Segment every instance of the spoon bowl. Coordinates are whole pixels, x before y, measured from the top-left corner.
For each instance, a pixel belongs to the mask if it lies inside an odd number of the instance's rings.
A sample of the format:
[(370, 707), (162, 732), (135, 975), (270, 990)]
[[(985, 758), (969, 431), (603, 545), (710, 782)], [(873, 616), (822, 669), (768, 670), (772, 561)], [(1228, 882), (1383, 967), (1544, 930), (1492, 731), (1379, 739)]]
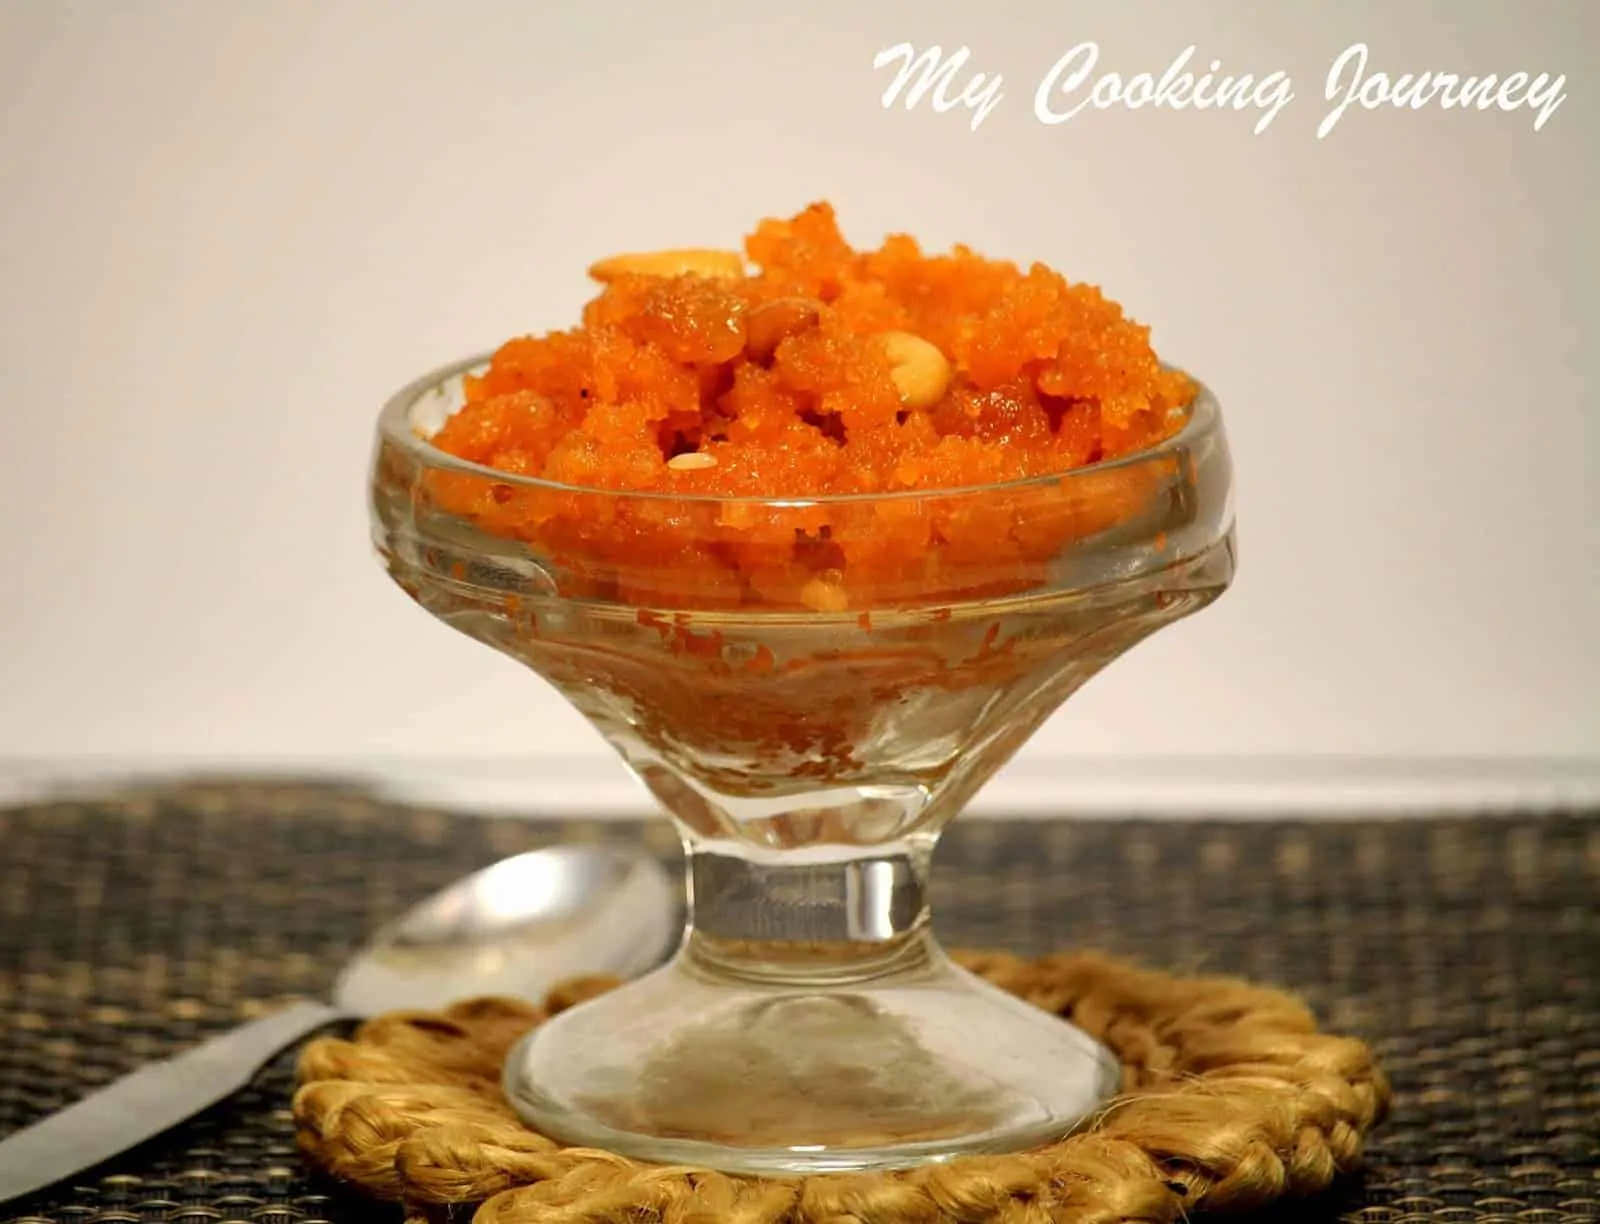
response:
[(631, 978), (662, 962), (682, 934), (676, 917), (682, 894), (655, 860), (632, 848), (601, 845), (564, 845), (531, 851), (497, 862), (421, 901), (375, 934), (338, 976), (332, 997), (341, 1010), (358, 1017), (399, 1009), (427, 1008), (472, 995), (503, 995), (538, 1001), (557, 982), (583, 973), (605, 973)]

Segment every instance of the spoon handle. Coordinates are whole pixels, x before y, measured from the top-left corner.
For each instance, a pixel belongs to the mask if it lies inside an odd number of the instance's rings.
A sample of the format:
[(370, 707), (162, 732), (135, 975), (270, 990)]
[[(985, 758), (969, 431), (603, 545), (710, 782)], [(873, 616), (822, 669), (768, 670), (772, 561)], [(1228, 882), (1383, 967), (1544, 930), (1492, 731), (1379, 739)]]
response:
[(99, 1089), (74, 1104), (0, 1140), (0, 1204), (44, 1188), (131, 1149), (220, 1102), (249, 1083), (257, 1071), (281, 1051), (316, 1030), (349, 1016), (322, 1003), (300, 1002), (208, 1040), (176, 1056), (143, 1067)]

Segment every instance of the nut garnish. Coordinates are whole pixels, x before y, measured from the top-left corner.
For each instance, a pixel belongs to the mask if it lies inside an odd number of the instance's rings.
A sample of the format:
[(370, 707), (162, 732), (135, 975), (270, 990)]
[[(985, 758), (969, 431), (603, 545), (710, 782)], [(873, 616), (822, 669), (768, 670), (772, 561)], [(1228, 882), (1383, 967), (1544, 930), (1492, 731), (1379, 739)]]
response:
[(712, 278), (739, 278), (744, 275), (745, 267), (743, 255), (735, 251), (692, 248), (617, 255), (594, 263), (588, 270), (588, 275), (596, 281), (607, 283), (628, 274), (669, 278), (689, 274)]
[(677, 471), (685, 471), (704, 470), (717, 466), (718, 460), (714, 455), (698, 452), (687, 452), (677, 455), (667, 461), (667, 467)]
[(950, 384), (952, 373), (949, 361), (937, 347), (921, 337), (905, 332), (889, 332), (880, 337), (891, 365), (891, 375), (903, 405), (908, 408), (917, 409), (930, 407), (943, 397)]
[(804, 605), (813, 610), (826, 613), (840, 613), (848, 610), (849, 602), (847, 593), (839, 583), (816, 576), (804, 583), (799, 593), (801, 601)]

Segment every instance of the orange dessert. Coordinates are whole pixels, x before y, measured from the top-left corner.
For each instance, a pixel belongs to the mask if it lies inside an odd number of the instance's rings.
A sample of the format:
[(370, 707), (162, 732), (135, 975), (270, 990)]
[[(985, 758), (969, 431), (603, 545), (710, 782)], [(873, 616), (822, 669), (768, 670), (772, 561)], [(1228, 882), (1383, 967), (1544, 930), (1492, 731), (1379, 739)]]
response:
[[(444, 452), (500, 471), (549, 483), (501, 482), (464, 472), (435, 474), (429, 492), (439, 506), (497, 534), (529, 541), (554, 560), (567, 594), (667, 608), (756, 606), (840, 613), (1027, 591), (1062, 549), (1135, 513), (1152, 473), (1138, 468), (1107, 468), (1105, 479), (1047, 479), (1150, 447), (1179, 430), (1197, 390), (1191, 379), (1160, 364), (1147, 331), (1093, 286), (1074, 284), (1040, 263), (1026, 269), (960, 248), (929, 256), (908, 236), (891, 237), (877, 250), (857, 251), (841, 236), (832, 207), (819, 202), (792, 219), (763, 221), (742, 251), (671, 251), (603, 260), (590, 271), (604, 286), (575, 329), (508, 341), (465, 387), (466, 402), (430, 441)], [(1021, 481), (1005, 494), (949, 492)]]

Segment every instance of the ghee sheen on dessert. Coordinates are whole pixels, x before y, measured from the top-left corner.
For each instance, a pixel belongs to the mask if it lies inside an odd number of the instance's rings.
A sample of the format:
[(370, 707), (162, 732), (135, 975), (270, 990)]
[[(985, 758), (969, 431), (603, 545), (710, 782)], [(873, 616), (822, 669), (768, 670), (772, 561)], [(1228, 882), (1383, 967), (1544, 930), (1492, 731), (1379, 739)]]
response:
[[(572, 329), (505, 342), (482, 372), (465, 380), (465, 403), (430, 441), (443, 451), (492, 468), (570, 488), (702, 498), (823, 498), (924, 493), (1049, 477), (1145, 450), (1176, 432), (1197, 389), (1187, 375), (1162, 365), (1143, 326), (1094, 286), (1073, 283), (1052, 268), (986, 259), (963, 246), (934, 255), (903, 234), (865, 251), (848, 244), (829, 205), (820, 202), (787, 219), (763, 220), (737, 251), (699, 248), (607, 255), (590, 268), (602, 287)], [(911, 581), (927, 590), (940, 565), (975, 551), (1015, 556), (1014, 578), (1024, 588), (1065, 542), (1104, 527), (1137, 502), (1138, 488), (1107, 485), (1093, 505), (1063, 496), (1053, 511), (1029, 504), (1026, 533), (991, 504), (949, 508), (937, 522), (879, 514), (868, 545), (841, 529), (846, 509), (821, 507), (803, 523), (722, 514), (719, 540), (677, 538), (653, 527), (630, 544), (617, 526), (530, 489), (444, 477), (433, 483), (441, 505), (501, 534), (577, 542), (621, 562), (627, 549), (677, 549), (675, 564), (750, 602), (839, 611)]]

